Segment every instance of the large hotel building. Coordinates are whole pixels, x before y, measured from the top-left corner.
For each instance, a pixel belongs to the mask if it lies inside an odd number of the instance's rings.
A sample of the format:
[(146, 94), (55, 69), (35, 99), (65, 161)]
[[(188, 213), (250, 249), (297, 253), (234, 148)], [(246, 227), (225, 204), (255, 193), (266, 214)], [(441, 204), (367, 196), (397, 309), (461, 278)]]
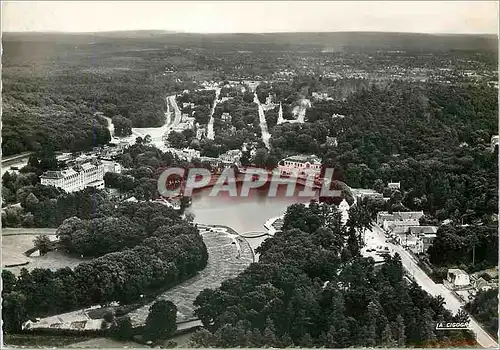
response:
[(104, 188), (104, 179), (105, 167), (100, 160), (95, 159), (84, 163), (75, 165), (64, 170), (58, 171), (47, 171), (40, 176), (41, 184), (48, 186), (53, 186), (61, 189), (67, 192), (73, 192), (82, 190), (87, 187)]

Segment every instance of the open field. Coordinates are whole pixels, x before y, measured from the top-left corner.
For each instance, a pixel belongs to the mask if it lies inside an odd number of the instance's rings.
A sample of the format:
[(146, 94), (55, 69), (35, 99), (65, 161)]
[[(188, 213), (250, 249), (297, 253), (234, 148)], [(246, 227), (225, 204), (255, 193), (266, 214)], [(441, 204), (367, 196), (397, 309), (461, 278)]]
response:
[[(253, 254), (251, 248), (243, 238), (237, 237), (233, 242), (233, 236), (226, 232), (226, 228), (214, 228), (212, 232), (202, 229), (201, 232), (209, 254), (209, 258), (206, 268), (198, 273), (198, 275), (179, 285), (161, 294), (157, 299), (166, 299), (172, 301), (178, 308), (177, 322), (188, 320), (194, 318), (193, 312), (194, 308), (193, 303), (195, 299), (202, 290), (206, 288), (214, 288), (219, 287), (222, 281), (235, 277), (245, 269), (249, 264), (253, 262)], [(152, 302), (135, 310), (129, 314), (134, 325), (145, 323)], [(240, 257), (238, 253), (238, 246), (241, 250)]]
[[(56, 269), (66, 267), (74, 268), (75, 267), (84, 260), (79, 258), (71, 257), (66, 255), (61, 252), (55, 251), (50, 252), (44, 256), (35, 256), (36, 253), (29, 257), (25, 256), (23, 253), (33, 247), (33, 241), (37, 236), (27, 234), (29, 235), (22, 235), (2, 236), (2, 266), (8, 265), (27, 263), (27, 265), (4, 268), (17, 275), (23, 267), (29, 270), (37, 268), (45, 268)], [(56, 239), (55, 235), (49, 235), (51, 241)]]
[(112, 339), (100, 337), (101, 338), (94, 338), (76, 343), (69, 345), (68, 348), (149, 348), (149, 346), (138, 343), (131, 341), (120, 341)]
[[(51, 348), (58, 347), (66, 347), (76, 342), (84, 342), (90, 339), (90, 342), (95, 341), (93, 339), (87, 336), (80, 336), (74, 335), (70, 336), (58, 335), (44, 335), (22, 334), (4, 334), (3, 342), (6, 347), (14, 348), (19, 347), (28, 347), (32, 348), (43, 347)], [(97, 340), (102, 338), (94, 338)], [(135, 343), (133, 347), (136, 347)]]
[[(75, 343), (67, 346), (69, 348), (149, 348), (149, 346), (138, 343), (131, 341), (120, 341), (112, 339), (100, 337), (101, 338), (93, 338)], [(189, 333), (187, 334), (183, 334), (169, 339), (164, 342), (165, 346), (168, 342), (174, 342), (177, 344), (176, 348), (188, 348), (190, 339), (193, 333)]]

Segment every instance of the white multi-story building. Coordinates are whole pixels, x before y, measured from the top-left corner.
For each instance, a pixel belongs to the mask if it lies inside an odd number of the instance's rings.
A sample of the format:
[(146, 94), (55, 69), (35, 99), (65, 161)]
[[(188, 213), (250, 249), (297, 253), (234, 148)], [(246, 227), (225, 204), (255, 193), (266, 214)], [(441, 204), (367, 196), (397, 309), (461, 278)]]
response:
[(107, 172), (117, 173), (121, 173), (121, 166), (119, 163), (112, 161), (106, 160), (102, 160), (102, 163), (104, 167), (104, 174), (109, 173)]
[(407, 230), (411, 227), (420, 226), (419, 222), (420, 218), (424, 216), (423, 210), (416, 212), (393, 212), (391, 215), (387, 212), (381, 212), (377, 213), (377, 224), (382, 226), (383, 229), (387, 231), (395, 231), (395, 227), (399, 227), (399, 230), (403, 229)]
[(64, 170), (58, 171), (46, 171), (40, 178), (42, 185), (51, 186), (58, 188), (60, 188), (66, 192), (80, 191), (87, 187), (104, 188), (104, 166), (100, 160), (93, 160), (88, 162), (74, 166)]
[(282, 160), (278, 163), (278, 167), (281, 175), (285, 175), (289, 176), (295, 174), (300, 177), (306, 177), (310, 175), (318, 176), (321, 171), (321, 159), (314, 155), (307, 156), (305, 155), (297, 155), (286, 158)]

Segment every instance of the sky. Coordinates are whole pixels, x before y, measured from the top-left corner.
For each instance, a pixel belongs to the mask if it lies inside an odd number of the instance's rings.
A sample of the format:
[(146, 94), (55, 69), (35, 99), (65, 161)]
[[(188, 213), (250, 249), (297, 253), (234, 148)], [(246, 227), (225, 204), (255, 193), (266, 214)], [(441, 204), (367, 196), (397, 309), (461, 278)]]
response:
[(165, 30), (201, 33), (240, 33), (364, 31), (440, 33), (456, 34), (461, 33), (481, 34), (485, 33), (498, 34), (498, 1), (288, 1), (115, 1), (2, 1), (2, 31), (28, 31), (89, 32), (130, 30)]

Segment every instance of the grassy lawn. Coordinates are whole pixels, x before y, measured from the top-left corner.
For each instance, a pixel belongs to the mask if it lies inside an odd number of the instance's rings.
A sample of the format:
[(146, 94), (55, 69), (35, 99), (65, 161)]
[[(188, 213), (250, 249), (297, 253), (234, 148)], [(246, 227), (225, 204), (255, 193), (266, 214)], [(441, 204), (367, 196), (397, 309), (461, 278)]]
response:
[(15, 346), (38, 347), (65, 347), (69, 345), (74, 343), (86, 341), (93, 338), (86, 336), (76, 336), (78, 335), (70, 336), (42, 335), (20, 334), (5, 334), (3, 339), (4, 345), (8, 347), (10, 345)]
[[(239, 259), (235, 243), (231, 245), (232, 239), (224, 233), (214, 232), (202, 231), (202, 235), (208, 251), (209, 255), (207, 266), (194, 277), (177, 286), (170, 289), (159, 296), (158, 299), (166, 299), (171, 301), (176, 305), (178, 310), (177, 321), (184, 321), (194, 318), (193, 313), (194, 309), (193, 302), (201, 291), (206, 288), (217, 288), (225, 280), (235, 277), (245, 269), (253, 260), (251, 248), (245, 241), (240, 241), (241, 251), (241, 255)], [(133, 324), (143, 324), (147, 317), (152, 302), (135, 310), (129, 314), (132, 320)]]
[(72, 343), (72, 344), (66, 347), (70, 348), (149, 348), (148, 346), (131, 341), (120, 341), (108, 338), (99, 337), (101, 338), (94, 338), (81, 341), (76, 343)]
[[(7, 268), (5, 268), (15, 274), (20, 272), (21, 268), (25, 268), (32, 271), (35, 268), (49, 268), (54, 269), (66, 267), (74, 268), (85, 259), (78, 258), (69, 256), (61, 252), (56, 251), (50, 252), (44, 256), (33, 256), (27, 257), (23, 253), (33, 247), (33, 240), (38, 236), (34, 235), (14, 235), (10, 236), (2, 236), (2, 264), (5, 265), (22, 263), (26, 261), (30, 263), (24, 266)], [(51, 240), (55, 239), (55, 235), (51, 235)]]

